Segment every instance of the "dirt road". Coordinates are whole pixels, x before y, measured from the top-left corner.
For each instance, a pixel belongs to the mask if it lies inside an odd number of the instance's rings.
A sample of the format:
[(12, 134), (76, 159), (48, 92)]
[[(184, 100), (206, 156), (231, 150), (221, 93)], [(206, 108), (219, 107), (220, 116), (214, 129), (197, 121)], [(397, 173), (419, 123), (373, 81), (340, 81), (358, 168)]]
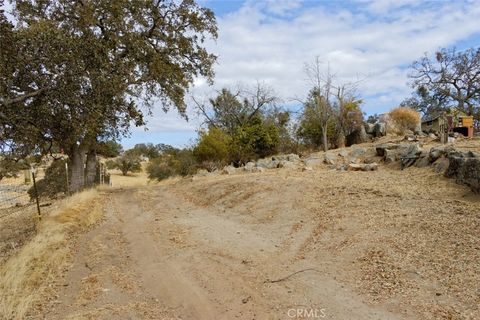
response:
[[(454, 317), (467, 318), (479, 300), (474, 283), (479, 260), (478, 239), (473, 238), (479, 217), (479, 202), (471, 198), (467, 190), (428, 172), (416, 181), (415, 176), (387, 169), (379, 173), (336, 172), (294, 173), (288, 172), (209, 177), (174, 184), (124, 189), (109, 194), (109, 203), (105, 221), (79, 239), (76, 254), (62, 281), (64, 287), (43, 315), (48, 319), (402, 319)], [(461, 270), (451, 261), (448, 266), (437, 266), (436, 253), (430, 246), (442, 247), (449, 238), (438, 241), (435, 228), (444, 224), (444, 220), (458, 225), (469, 243), (464, 243), (462, 237), (456, 239), (457, 247), (469, 257), (456, 256), (455, 261), (463, 259)], [(444, 267), (449, 269), (453, 281), (458, 282), (461, 275), (471, 288), (459, 298), (450, 280), (440, 279)], [(435, 216), (428, 217), (430, 205), (443, 208)], [(443, 216), (443, 211), (460, 210), (452, 218)], [(436, 188), (424, 189), (429, 180), (436, 183)], [(411, 232), (417, 234), (417, 240), (411, 239)], [(355, 186), (351, 181), (363, 181)]]

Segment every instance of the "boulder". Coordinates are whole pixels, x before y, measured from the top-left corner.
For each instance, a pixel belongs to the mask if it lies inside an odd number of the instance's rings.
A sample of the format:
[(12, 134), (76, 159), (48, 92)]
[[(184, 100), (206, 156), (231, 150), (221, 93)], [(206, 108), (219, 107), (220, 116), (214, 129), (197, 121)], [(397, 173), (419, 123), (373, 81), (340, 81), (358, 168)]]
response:
[(323, 161), (321, 158), (315, 157), (311, 157), (304, 160), (304, 162), (305, 166), (308, 167), (314, 168), (319, 166), (322, 165)]
[(360, 148), (356, 147), (357, 148), (352, 148), (351, 153), (350, 151), (350, 155), (353, 157), (355, 157), (357, 158), (365, 155), (366, 151), (364, 148)]
[(350, 153), (348, 149), (341, 149), (338, 154), (340, 156), (345, 158), (349, 156)]
[(387, 144), (382, 144), (375, 146), (376, 154), (378, 156), (384, 157), (386, 153), (386, 150), (390, 150), (397, 149), (399, 145), (397, 144), (389, 143), (385, 143)]
[(313, 168), (306, 166), (305, 165), (302, 169), (302, 171), (313, 171)]
[(397, 150), (397, 157), (401, 162), (401, 168), (402, 170), (411, 166), (416, 162), (422, 152), (418, 144), (410, 144), (406, 143), (408, 144), (401, 144)]
[(451, 146), (446, 146), (442, 145), (442, 146), (433, 147), (430, 149), (429, 156), (429, 161), (432, 163), (436, 161), (439, 158), (443, 156), (447, 156), (450, 153), (455, 151), (455, 149)]
[(442, 157), (440, 158), (438, 158), (432, 165), (433, 168), (435, 172), (440, 173), (444, 173), (447, 171), (450, 162), (448, 158)]
[(278, 165), (278, 168), (294, 169), (298, 168), (298, 165), (296, 163), (289, 161), (280, 161)]
[(277, 168), (279, 162), (275, 160), (272, 160), (272, 158), (264, 158), (266, 159), (261, 159), (257, 160), (256, 165), (256, 167), (260, 167), (266, 169), (270, 169)]
[(384, 123), (376, 123), (374, 127), (374, 136), (377, 137), (381, 137), (386, 135), (386, 124)]
[(373, 135), (375, 131), (374, 132), (375, 127), (375, 124), (369, 123), (365, 123), (365, 130), (367, 134), (371, 134)]
[(297, 162), (301, 161), (300, 156), (296, 154), (291, 154), (287, 155), (287, 160), (291, 162)]
[(419, 145), (415, 143), (414, 144), (408, 143), (402, 143), (404, 144), (400, 144), (397, 150), (398, 152), (398, 157), (401, 158), (418, 158), (422, 151)]
[(445, 176), (450, 177), (455, 179), (457, 183), (466, 185), (470, 187), (472, 191), (476, 193), (480, 193), (480, 155), (472, 152), (468, 152), (464, 153), (460, 152), (450, 152), (448, 155), (449, 164), (448, 168), (445, 172)]
[(255, 167), (256, 167), (256, 163), (254, 162), (248, 162), (244, 165), (243, 170), (248, 172), (252, 172)]
[(231, 166), (226, 166), (222, 169), (221, 174), (232, 174), (236, 173), (237, 169), (234, 167), (230, 165)]
[(383, 159), (385, 163), (391, 163), (396, 161), (397, 159), (397, 150), (395, 149), (385, 149), (384, 154), (384, 155)]
[(426, 167), (430, 165), (430, 162), (428, 156), (420, 156), (418, 160), (415, 162), (415, 166), (421, 168)]
[(324, 163), (331, 165), (335, 165), (337, 162), (337, 156), (335, 154), (329, 153), (325, 153), (324, 158)]

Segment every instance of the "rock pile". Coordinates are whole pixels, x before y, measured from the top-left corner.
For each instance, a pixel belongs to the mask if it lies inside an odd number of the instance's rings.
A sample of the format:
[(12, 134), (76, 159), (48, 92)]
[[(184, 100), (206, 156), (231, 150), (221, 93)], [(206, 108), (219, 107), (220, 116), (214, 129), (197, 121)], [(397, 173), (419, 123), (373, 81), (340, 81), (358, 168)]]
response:
[(294, 170), (310, 171), (321, 166), (326, 166), (332, 169), (342, 171), (374, 171), (378, 169), (378, 162), (389, 163), (400, 163), (402, 170), (411, 166), (422, 167), (431, 167), (437, 172), (454, 179), (459, 183), (469, 186), (475, 192), (480, 194), (480, 155), (469, 152), (458, 152), (451, 146), (440, 146), (434, 147), (429, 150), (422, 149), (421, 144), (417, 142), (401, 142), (380, 144), (373, 147), (354, 147), (335, 150), (331, 150), (325, 153), (314, 153), (302, 159), (296, 154), (279, 155), (246, 163), (243, 167), (236, 168), (232, 166), (226, 166), (219, 173), (224, 174), (232, 174), (242, 172), (262, 172), (268, 169), (282, 168)]
[(422, 150), (419, 144), (406, 143), (395, 144), (391, 143), (376, 146), (377, 155), (381, 157), (385, 163), (397, 161), (401, 161), (401, 169), (414, 165), (418, 167), (425, 167), (430, 166), (438, 173), (443, 173), (447, 177), (455, 179), (457, 183), (469, 186), (474, 193), (480, 193), (480, 155), (472, 152), (462, 152), (455, 150), (451, 145), (433, 147), (428, 151)]

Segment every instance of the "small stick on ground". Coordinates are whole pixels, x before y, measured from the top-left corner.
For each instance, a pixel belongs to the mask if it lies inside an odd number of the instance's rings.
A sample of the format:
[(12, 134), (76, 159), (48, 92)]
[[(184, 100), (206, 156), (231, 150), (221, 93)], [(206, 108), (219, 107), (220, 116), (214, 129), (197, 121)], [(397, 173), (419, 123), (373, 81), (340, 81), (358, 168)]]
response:
[(301, 273), (308, 271), (313, 271), (320, 272), (320, 271), (314, 268), (309, 268), (301, 270), (300, 270), (290, 274), (288, 276), (278, 279), (274, 280), (270, 280), (268, 279), (263, 282), (265, 283), (275, 283), (280, 282), (286, 280), (295, 275)]

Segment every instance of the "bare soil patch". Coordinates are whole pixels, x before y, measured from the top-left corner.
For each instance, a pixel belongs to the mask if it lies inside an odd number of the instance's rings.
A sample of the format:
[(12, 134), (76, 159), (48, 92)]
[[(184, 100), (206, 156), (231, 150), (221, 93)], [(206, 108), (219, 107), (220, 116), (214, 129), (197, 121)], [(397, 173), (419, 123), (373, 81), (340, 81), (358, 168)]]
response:
[(88, 233), (79, 241), (74, 260), (61, 284), (57, 303), (48, 308), (47, 319), (160, 319), (164, 318), (199, 319), (287, 319), (289, 310), (319, 310), (331, 319), (476, 319), (480, 311), (480, 241), (478, 235), (480, 228), (480, 200), (466, 188), (428, 169), (410, 168), (403, 171), (382, 166), (377, 172), (343, 172), (327, 170), (300, 172), (281, 169), (263, 173), (204, 177), (120, 191), (113, 196), (108, 206), (105, 223)]

